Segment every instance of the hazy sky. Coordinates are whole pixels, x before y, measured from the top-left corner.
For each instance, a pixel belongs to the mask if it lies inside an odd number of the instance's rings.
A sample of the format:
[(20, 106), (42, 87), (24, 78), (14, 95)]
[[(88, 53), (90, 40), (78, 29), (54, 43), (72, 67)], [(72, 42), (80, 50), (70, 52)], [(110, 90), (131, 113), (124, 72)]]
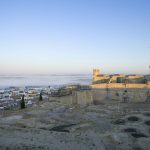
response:
[(20, 74), (24, 73), (27, 74), (66, 73), (91, 73), (93, 68), (100, 68), (103, 73), (148, 73), (148, 67), (150, 64), (150, 0), (0, 0), (0, 74)]

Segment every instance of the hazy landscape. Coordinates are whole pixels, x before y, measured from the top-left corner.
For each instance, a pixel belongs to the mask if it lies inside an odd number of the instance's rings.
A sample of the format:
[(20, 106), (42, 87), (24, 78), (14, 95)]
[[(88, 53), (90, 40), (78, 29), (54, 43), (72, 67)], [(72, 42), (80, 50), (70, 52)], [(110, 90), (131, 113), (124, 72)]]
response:
[(0, 0), (0, 150), (150, 150), (150, 0)]
[(68, 84), (90, 84), (92, 76), (90, 75), (84, 75), (84, 74), (79, 75), (73, 74), (75, 75), (59, 75), (55, 74), (57, 75), (0, 75), (0, 88), (3, 88), (13, 86), (19, 87), (22, 86), (56, 86)]

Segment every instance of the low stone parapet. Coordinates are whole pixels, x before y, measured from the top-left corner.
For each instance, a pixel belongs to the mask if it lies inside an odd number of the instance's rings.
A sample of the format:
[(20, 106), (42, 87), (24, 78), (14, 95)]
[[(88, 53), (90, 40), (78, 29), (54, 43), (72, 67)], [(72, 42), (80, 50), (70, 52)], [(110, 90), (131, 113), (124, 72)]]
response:
[(118, 88), (116, 89), (120, 88), (118, 89), (123, 88), (140, 88), (138, 89), (146, 88), (150, 88), (150, 84), (131, 84), (117, 83), (111, 83), (107, 84), (105, 83), (103, 84), (93, 84), (92, 83), (91, 88), (97, 89), (101, 89), (114, 88)]

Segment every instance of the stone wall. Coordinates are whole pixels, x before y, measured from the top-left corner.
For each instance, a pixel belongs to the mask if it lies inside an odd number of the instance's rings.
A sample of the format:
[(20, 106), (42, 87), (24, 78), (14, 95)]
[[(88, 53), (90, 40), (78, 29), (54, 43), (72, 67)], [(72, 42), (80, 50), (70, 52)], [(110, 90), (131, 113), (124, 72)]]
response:
[(100, 74), (100, 70), (98, 69), (93, 69), (93, 81), (96, 81), (97, 80), (97, 76)]
[(107, 90), (105, 89), (92, 89), (93, 99), (94, 102), (105, 100), (107, 97)]
[(146, 88), (150, 88), (150, 84), (131, 84), (117, 83), (110, 83), (108, 84), (104, 83), (102, 84), (95, 84), (91, 85), (91, 88), (98, 89), (113, 88), (111, 89), (116, 88), (132, 88), (135, 89), (133, 88), (139, 89)]
[(57, 97), (49, 97), (49, 101), (57, 101), (65, 105), (71, 106), (72, 105), (76, 105), (85, 106), (93, 103), (93, 95), (91, 90), (84, 90), (82, 91), (75, 91), (71, 94), (73, 95), (64, 96), (60, 97), (55, 98)]
[(145, 80), (146, 78), (149, 82), (150, 80), (150, 75), (145, 75)]
[(112, 100), (123, 101), (124, 97), (123, 94), (125, 93), (125, 89), (127, 91), (126, 95), (127, 95), (129, 103), (130, 102), (141, 102), (150, 101), (150, 89), (148, 88), (142, 88), (144, 89), (136, 88), (96, 88), (94, 89), (93, 87), (92, 91), (93, 97), (93, 101), (95, 102), (99, 102), (107, 99), (108, 100)]
[(87, 90), (83, 91), (74, 91), (72, 95), (73, 100), (72, 103), (75, 104), (82, 105), (83, 106), (88, 105), (93, 103), (93, 98), (91, 90)]

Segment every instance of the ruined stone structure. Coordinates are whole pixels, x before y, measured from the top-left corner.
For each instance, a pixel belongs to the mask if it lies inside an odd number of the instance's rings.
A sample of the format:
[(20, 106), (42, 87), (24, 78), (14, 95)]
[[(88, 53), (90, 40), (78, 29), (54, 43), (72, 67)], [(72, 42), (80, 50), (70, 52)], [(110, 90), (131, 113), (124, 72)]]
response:
[(99, 69), (94, 69), (93, 72), (93, 83), (104, 83), (108, 82), (109, 78), (109, 75), (104, 74), (106, 75), (104, 75), (100, 74), (100, 73)]
[(144, 75), (125, 75), (121, 74), (109, 75), (104, 75), (97, 73), (100, 72), (98, 69), (94, 69), (93, 72), (93, 82), (91, 86), (92, 90), (93, 98), (94, 101), (99, 101), (107, 99), (122, 101), (131, 102), (150, 102), (150, 75), (142, 76)]
[(93, 84), (97, 84), (106, 83), (108, 84), (113, 83), (117, 83), (132, 84), (145, 84), (149, 83), (150, 79), (150, 76), (138, 75), (130, 75), (118, 74), (110, 75), (104, 74), (100, 74), (100, 71), (98, 69), (94, 69), (93, 72)]
[[(87, 106), (91, 104), (93, 104), (93, 97), (92, 90), (76, 90), (74, 91), (73, 91), (71, 95), (69, 95), (58, 97), (57, 98), (58, 101), (64, 105), (72, 106), (73, 105), (77, 105), (82, 107)], [(53, 101), (56, 100), (56, 98), (54, 97), (49, 97), (49, 101)]]
[[(124, 95), (126, 96), (127, 100), (127, 102), (150, 102), (150, 87), (149, 89), (147, 88), (142, 88), (144, 89), (138, 88), (129, 88), (131, 89), (123, 88), (113, 88), (109, 89), (105, 88), (93, 88), (95, 87), (92, 88), (93, 100), (95, 102), (99, 102), (105, 100), (113, 100), (117, 101), (124, 102)], [(125, 91), (127, 91), (126, 93), (125, 95)]]
[(74, 91), (72, 95), (73, 104), (77, 104), (83, 106), (85, 106), (93, 103), (93, 98), (91, 90), (87, 90), (83, 91)]

